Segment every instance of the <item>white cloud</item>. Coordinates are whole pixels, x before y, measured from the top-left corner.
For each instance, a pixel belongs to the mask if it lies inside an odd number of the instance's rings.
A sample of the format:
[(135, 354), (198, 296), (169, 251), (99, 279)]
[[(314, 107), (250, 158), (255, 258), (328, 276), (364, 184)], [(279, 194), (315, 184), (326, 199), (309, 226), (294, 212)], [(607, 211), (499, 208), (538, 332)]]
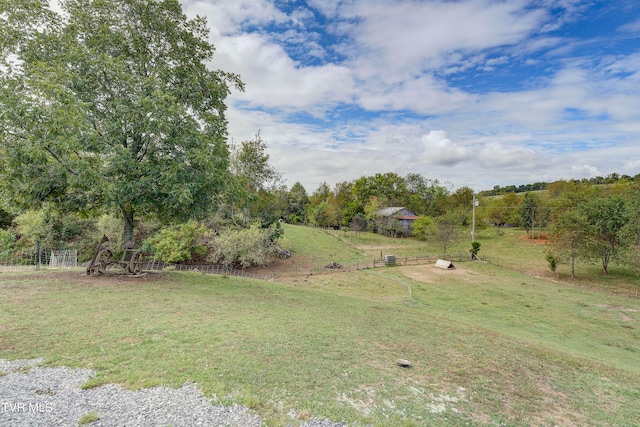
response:
[(441, 130), (432, 130), (421, 138), (421, 145), (423, 149), (421, 157), (424, 161), (431, 164), (451, 166), (470, 159), (473, 153), (468, 148), (455, 143), (448, 138), (446, 132)]
[(532, 150), (522, 146), (513, 146), (507, 145), (494, 141), (481, 148), (478, 152), (477, 158), (482, 166), (487, 168), (502, 169), (512, 169), (516, 168), (523, 169), (529, 169), (533, 166), (535, 167), (541, 163), (540, 157)]
[(231, 35), (236, 34), (241, 30), (243, 26), (249, 25), (258, 26), (270, 23), (280, 23), (290, 21), (289, 17), (274, 6), (273, 2), (268, 0), (235, 0), (231, 1), (221, 0), (182, 0), (184, 12), (191, 17), (198, 15), (207, 17), (208, 23), (216, 39), (221, 35)]
[(588, 164), (583, 165), (575, 165), (571, 166), (571, 174), (566, 176), (565, 175), (565, 179), (576, 178), (590, 178), (598, 176), (602, 176), (601, 172), (599, 171), (598, 167)]
[(523, 0), (517, 0), (506, 2), (496, 2), (485, 0), (458, 2), (429, 2), (419, 3), (407, 1), (393, 2), (391, 1), (357, 1), (350, 11), (363, 21), (355, 28), (353, 36), (358, 46), (360, 56), (371, 67), (378, 68), (377, 72), (389, 76), (406, 76), (425, 70), (441, 68), (447, 64), (446, 59), (451, 52), (472, 52), (499, 46), (516, 44), (537, 28), (546, 14), (539, 10), (526, 8), (527, 2)]
[(640, 157), (639, 159), (633, 160), (628, 161), (624, 163), (623, 168), (623, 172), (630, 174), (633, 176), (640, 174)]
[[(432, 1), (346, 0), (308, 0), (309, 9), (297, 8), (289, 17), (267, 0), (211, 1), (183, 0), (189, 16), (207, 14), (216, 51), (213, 67), (240, 74), (246, 85), (246, 93), (233, 93), (228, 100), (229, 133), (238, 140), (251, 138), (260, 128), (275, 167), (292, 183), (299, 180), (310, 190), (324, 181), (330, 184), (380, 172), (420, 173), (427, 177), (483, 189), (504, 185), (619, 172), (637, 175), (640, 155), (636, 137), (640, 130), (640, 54), (603, 56), (584, 54), (577, 57), (568, 56), (585, 43), (550, 32), (579, 17), (586, 6), (582, 0), (495, 1), (489, 0)], [(488, 77), (491, 71), (518, 61), (539, 71), (518, 88), (487, 93), (456, 88), (452, 83), (458, 75)], [(340, 118), (332, 124), (335, 105), (374, 112), (377, 118)], [(291, 123), (291, 113), (306, 112), (322, 119), (327, 126)], [(313, 20), (315, 12), (328, 19), (323, 36)], [(640, 27), (632, 23), (617, 33), (623, 36)], [(268, 34), (267, 29), (273, 23), (284, 30)], [(342, 55), (341, 62), (325, 62), (335, 54)], [(313, 67), (301, 61), (314, 57)]]
[(245, 93), (232, 95), (232, 99), (245, 102), (257, 107), (288, 109), (295, 108), (318, 114), (337, 103), (350, 101), (353, 95), (353, 82), (350, 70), (346, 67), (333, 64), (311, 67), (303, 67), (291, 59), (281, 46), (270, 42), (255, 33), (224, 38), (218, 45), (215, 66), (225, 70), (239, 73), (246, 86)]

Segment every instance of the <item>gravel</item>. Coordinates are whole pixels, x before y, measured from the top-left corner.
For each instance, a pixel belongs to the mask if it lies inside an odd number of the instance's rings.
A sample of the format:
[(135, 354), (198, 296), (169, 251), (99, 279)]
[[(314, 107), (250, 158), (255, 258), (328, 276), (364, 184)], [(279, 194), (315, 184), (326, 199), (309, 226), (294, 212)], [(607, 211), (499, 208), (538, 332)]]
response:
[[(88, 426), (116, 427), (169, 426), (215, 426), (252, 427), (265, 426), (264, 422), (247, 408), (239, 405), (227, 406), (215, 405), (191, 382), (178, 389), (160, 387), (131, 391), (114, 384), (109, 384), (84, 390), (80, 387), (96, 374), (92, 370), (63, 367), (44, 368), (37, 365), (43, 363), (43, 359), (16, 360), (12, 361), (0, 359), (0, 426), (22, 427), (43, 426), (78, 426), (81, 421)], [(300, 427), (344, 427), (345, 424), (326, 420), (312, 419), (301, 424)]]

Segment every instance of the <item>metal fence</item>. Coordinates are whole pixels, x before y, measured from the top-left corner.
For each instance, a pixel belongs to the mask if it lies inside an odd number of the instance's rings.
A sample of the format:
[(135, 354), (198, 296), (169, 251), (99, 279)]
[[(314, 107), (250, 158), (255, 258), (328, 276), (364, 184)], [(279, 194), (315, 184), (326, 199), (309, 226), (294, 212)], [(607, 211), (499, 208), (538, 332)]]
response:
[(70, 268), (78, 267), (77, 254), (77, 250), (62, 250), (37, 247), (31, 250), (24, 250), (5, 253), (0, 254), (0, 269), (6, 269), (29, 268), (37, 269), (42, 268), (57, 268), (61, 267)]
[(149, 260), (145, 262), (144, 271), (158, 271), (167, 270), (191, 272), (195, 272), (205, 274), (210, 274), (248, 278), (263, 280), (273, 280), (275, 275), (258, 274), (244, 270), (240, 270), (221, 265), (193, 265), (181, 264), (165, 263), (161, 261), (153, 260)]

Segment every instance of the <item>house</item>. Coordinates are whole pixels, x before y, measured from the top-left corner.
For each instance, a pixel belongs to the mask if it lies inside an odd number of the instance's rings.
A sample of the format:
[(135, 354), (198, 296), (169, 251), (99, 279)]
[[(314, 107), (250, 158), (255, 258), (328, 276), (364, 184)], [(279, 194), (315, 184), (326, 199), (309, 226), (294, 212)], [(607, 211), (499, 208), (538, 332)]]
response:
[(419, 217), (405, 207), (387, 207), (389, 208), (380, 209), (377, 213), (376, 225), (379, 233), (389, 235), (394, 237), (403, 236), (410, 236), (412, 233), (412, 222)]

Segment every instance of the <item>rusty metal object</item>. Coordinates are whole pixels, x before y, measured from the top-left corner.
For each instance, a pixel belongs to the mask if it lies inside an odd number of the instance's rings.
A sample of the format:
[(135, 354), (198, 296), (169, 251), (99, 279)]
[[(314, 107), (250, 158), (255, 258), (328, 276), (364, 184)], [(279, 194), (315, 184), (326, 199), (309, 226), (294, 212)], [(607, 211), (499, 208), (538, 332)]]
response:
[(144, 264), (144, 254), (139, 250), (133, 249), (132, 245), (129, 247), (124, 247), (121, 258), (115, 258), (107, 237), (104, 235), (100, 242), (96, 248), (96, 252), (87, 269), (87, 275), (97, 275), (116, 274), (137, 275), (142, 273)]

